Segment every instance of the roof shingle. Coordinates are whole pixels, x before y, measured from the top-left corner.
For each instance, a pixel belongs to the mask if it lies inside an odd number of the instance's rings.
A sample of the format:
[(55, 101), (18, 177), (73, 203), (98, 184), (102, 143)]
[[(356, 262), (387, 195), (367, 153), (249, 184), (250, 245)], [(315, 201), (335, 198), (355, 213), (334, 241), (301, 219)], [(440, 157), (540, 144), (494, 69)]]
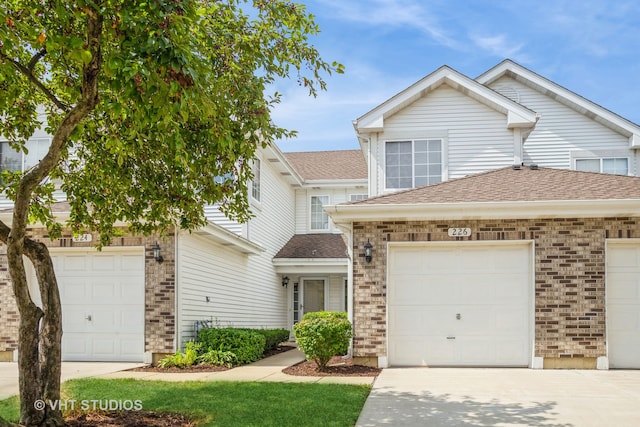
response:
[(294, 235), (273, 258), (347, 258), (347, 248), (344, 236), (341, 234), (306, 234), (302, 235)]
[(640, 199), (640, 177), (636, 177), (548, 168), (534, 168), (523, 166), (519, 170), (509, 167), (451, 180), (432, 185), (349, 203), (359, 205), (453, 203), (527, 201), (582, 200)]
[(357, 179), (367, 179), (367, 169), (363, 154), (361, 150), (337, 150), (335, 151), (299, 152), (292, 152), (284, 153), (286, 157), (301, 176), (306, 180)]

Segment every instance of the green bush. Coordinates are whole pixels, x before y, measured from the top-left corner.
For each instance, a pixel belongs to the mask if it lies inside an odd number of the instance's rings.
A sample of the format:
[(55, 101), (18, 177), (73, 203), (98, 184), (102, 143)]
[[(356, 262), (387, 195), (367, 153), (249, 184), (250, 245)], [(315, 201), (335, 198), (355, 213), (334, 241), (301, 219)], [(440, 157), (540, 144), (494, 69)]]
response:
[(266, 341), (264, 335), (252, 330), (232, 328), (207, 328), (199, 330), (198, 339), (202, 346), (209, 350), (215, 350), (231, 352), (236, 356), (236, 363), (241, 364), (250, 363), (260, 359), (263, 355)]
[(230, 368), (237, 363), (237, 359), (234, 353), (229, 351), (214, 350), (210, 350), (198, 356), (197, 361), (199, 363), (205, 363), (217, 366), (225, 366)]
[(198, 356), (198, 354), (202, 347), (201, 343), (197, 343), (190, 341), (185, 344), (185, 352), (176, 351), (175, 355), (170, 355), (163, 358), (158, 361), (158, 366), (164, 368), (173, 367), (184, 368), (189, 367), (196, 363)]
[(299, 347), (304, 353), (307, 360), (315, 360), (320, 370), (325, 369), (327, 364), (333, 356), (346, 354), (352, 334), (352, 326), (347, 318), (346, 313), (330, 312), (318, 312), (316, 313), (307, 313), (300, 322), (294, 325), (294, 335)]
[(262, 334), (265, 338), (265, 345), (264, 352), (277, 348), (279, 344), (285, 341), (289, 341), (290, 331), (285, 329), (249, 329)]

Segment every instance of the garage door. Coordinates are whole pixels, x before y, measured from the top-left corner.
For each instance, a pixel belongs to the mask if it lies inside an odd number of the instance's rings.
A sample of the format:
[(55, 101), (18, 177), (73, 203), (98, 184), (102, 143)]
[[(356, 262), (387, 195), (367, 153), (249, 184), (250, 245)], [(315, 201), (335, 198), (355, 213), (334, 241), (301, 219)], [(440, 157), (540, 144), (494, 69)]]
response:
[(609, 366), (613, 368), (640, 368), (640, 241), (623, 242), (608, 241), (606, 251), (606, 272), (607, 324)]
[(52, 252), (52, 256), (61, 294), (63, 317), (63, 332), (62, 355), (64, 361), (142, 361), (144, 350), (144, 315), (145, 311), (144, 278), (144, 260), (143, 251), (140, 247), (133, 250), (110, 250), (105, 248), (102, 252), (94, 251), (62, 251)]
[(399, 245), (389, 245), (388, 302), (388, 329), (389, 365), (395, 366), (528, 366), (530, 358), (531, 326), (532, 252), (530, 243), (492, 244), (467, 242), (463, 244), (438, 243)]

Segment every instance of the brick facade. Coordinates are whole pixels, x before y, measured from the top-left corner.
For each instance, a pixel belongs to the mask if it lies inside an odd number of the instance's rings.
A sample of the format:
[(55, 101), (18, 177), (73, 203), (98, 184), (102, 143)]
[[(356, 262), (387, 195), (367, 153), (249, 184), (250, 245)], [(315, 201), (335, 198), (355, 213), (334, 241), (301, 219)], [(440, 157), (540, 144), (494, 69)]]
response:
[[(145, 246), (145, 352), (156, 354), (162, 354), (175, 352), (175, 237), (172, 233), (163, 238), (126, 235), (114, 238), (109, 246), (116, 247)], [(12, 288), (7, 265), (6, 246), (2, 245), (0, 249), (0, 314), (0, 355), (2, 360), (10, 360), (11, 355), (17, 347), (19, 315)], [(29, 236), (45, 243), (49, 247), (92, 247), (92, 243), (84, 243), (73, 242), (70, 233), (64, 234), (62, 238), (53, 241), (49, 239), (45, 229), (36, 228), (29, 230)], [(163, 262), (159, 263), (154, 260), (152, 248), (156, 241), (160, 243), (162, 250)], [(95, 242), (98, 237), (93, 236)]]
[[(464, 241), (468, 240), (487, 241), (529, 240), (535, 242), (535, 341), (534, 356), (544, 358), (546, 367), (595, 367), (595, 358), (606, 355), (605, 273), (605, 239), (640, 238), (640, 218), (610, 218), (574, 219), (557, 219), (448, 221), (403, 221), (357, 222), (353, 223), (354, 283), (354, 356), (362, 362), (371, 363), (379, 356), (386, 356), (386, 263), (387, 243), (392, 242)], [(451, 227), (470, 227), (473, 235), (463, 238), (448, 237), (447, 229)], [(369, 240), (374, 247), (372, 263), (365, 263), (362, 247)], [(586, 359), (593, 360), (593, 364), (583, 365)], [(565, 361), (570, 363), (548, 363), (547, 361)]]

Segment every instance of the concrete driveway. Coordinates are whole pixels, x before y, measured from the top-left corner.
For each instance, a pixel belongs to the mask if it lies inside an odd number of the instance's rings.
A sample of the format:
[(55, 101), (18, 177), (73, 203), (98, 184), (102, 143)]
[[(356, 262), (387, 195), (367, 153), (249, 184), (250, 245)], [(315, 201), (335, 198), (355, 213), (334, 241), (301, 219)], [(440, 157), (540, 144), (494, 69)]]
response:
[(535, 370), (520, 369), (389, 368), (384, 370), (376, 380), (357, 423), (356, 427), (387, 426), (549, 426), (563, 427), (640, 426), (640, 371)]

